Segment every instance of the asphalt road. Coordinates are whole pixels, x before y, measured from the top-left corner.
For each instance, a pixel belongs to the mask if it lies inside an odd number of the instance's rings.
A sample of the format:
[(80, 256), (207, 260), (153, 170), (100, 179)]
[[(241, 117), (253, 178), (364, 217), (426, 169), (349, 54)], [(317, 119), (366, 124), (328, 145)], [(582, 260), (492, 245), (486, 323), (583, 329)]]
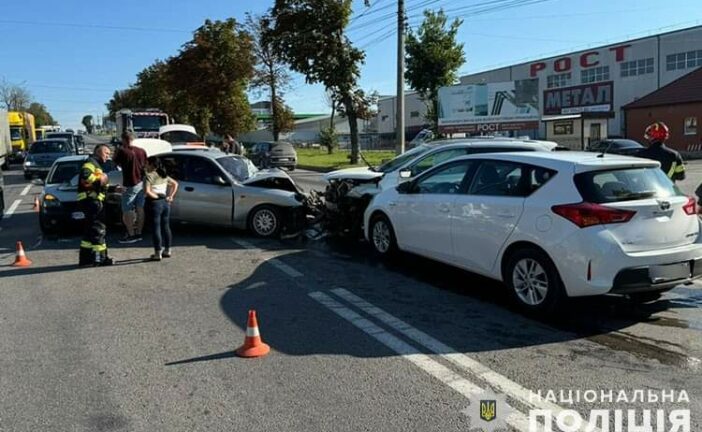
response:
[[(186, 226), (176, 226), (174, 256), (160, 263), (144, 262), (151, 252), (149, 240), (123, 247), (114, 240), (122, 233), (111, 233), (110, 254), (119, 262), (111, 268), (77, 269), (78, 237), (42, 238), (31, 202), (41, 187), (26, 183), (18, 170), (5, 173), (8, 206), (19, 200), (14, 212), (0, 222), (0, 431), (411, 431), (467, 431), (478, 421), (462, 412), (477, 405), (477, 393), (488, 388), (505, 395), (515, 413), (508, 418), (511, 430), (526, 430), (529, 391), (574, 390), (619, 390), (687, 391), (691, 402), (676, 404), (614, 403), (593, 406), (583, 401), (572, 405), (559, 403), (561, 408), (577, 410), (587, 418), (590, 408), (691, 409), (693, 431), (702, 431), (702, 290), (698, 284), (675, 289), (653, 304), (635, 305), (618, 298), (581, 299), (566, 305), (558, 318), (536, 321), (513, 311), (500, 284), (408, 254), (385, 264), (372, 258), (365, 244), (341, 241), (262, 241), (238, 231)], [(273, 349), (265, 358), (244, 360), (233, 356), (233, 350), (243, 342), (248, 309), (257, 309), (262, 337)], [(22, 240), (33, 265), (28, 268), (11, 268), (16, 240)]]

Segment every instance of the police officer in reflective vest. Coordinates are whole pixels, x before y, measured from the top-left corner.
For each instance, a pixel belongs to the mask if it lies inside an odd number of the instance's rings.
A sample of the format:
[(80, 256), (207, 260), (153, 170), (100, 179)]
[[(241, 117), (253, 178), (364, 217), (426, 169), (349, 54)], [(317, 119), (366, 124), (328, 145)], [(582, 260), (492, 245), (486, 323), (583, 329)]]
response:
[(106, 235), (106, 227), (104, 223), (104, 201), (109, 179), (100, 166), (110, 159), (111, 151), (107, 145), (98, 145), (95, 149), (92, 157), (88, 158), (82, 166), (79, 176), (78, 191), (78, 202), (79, 210), (85, 214), (83, 237), (80, 246), (79, 266), (90, 265), (94, 266), (105, 265), (113, 265), (113, 260), (107, 256)]
[(638, 157), (646, 158), (655, 160), (661, 162), (661, 168), (664, 172), (673, 182), (685, 179), (685, 167), (681, 155), (676, 151), (666, 146), (665, 143), (668, 139), (670, 134), (668, 126), (662, 122), (655, 122), (646, 128), (644, 138), (649, 141), (649, 147), (637, 154)]

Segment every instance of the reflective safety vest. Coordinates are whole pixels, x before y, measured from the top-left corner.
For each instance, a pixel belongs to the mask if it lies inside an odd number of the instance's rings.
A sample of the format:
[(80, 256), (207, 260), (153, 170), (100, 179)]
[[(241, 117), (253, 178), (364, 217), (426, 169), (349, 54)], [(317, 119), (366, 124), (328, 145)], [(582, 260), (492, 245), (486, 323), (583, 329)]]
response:
[(101, 201), (104, 201), (105, 197), (105, 193), (107, 189), (107, 185), (101, 185), (100, 180), (103, 174), (102, 169), (98, 161), (93, 158), (89, 158), (82, 166), (79, 176), (78, 189), (78, 193), (77, 197), (78, 201), (89, 199)]
[(82, 240), (80, 244), (80, 248), (90, 249), (94, 252), (102, 252), (107, 250), (107, 246), (105, 243), (101, 244), (94, 244), (89, 241)]

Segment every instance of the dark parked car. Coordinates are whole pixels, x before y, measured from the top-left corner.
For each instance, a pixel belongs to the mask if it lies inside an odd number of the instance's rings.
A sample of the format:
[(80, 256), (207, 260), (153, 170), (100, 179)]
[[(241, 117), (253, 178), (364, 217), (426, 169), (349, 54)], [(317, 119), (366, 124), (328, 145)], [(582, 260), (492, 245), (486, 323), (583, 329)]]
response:
[(52, 132), (47, 134), (47, 139), (63, 139), (67, 141), (72, 148), (72, 154), (78, 155), (83, 154), (85, 146), (83, 139), (71, 132)]
[(646, 147), (633, 140), (627, 139), (607, 139), (593, 143), (589, 146), (588, 151), (593, 152), (600, 152), (606, 151), (607, 153), (632, 156), (637, 156), (635, 155)]
[(74, 154), (74, 149), (65, 139), (47, 139), (45, 140), (37, 141), (32, 144), (26, 157), (23, 166), (25, 179), (32, 179), (35, 175), (39, 175), (43, 176), (47, 174), (56, 160), (65, 156), (70, 156)]
[(294, 171), (297, 163), (297, 154), (292, 144), (285, 142), (261, 142), (254, 145), (246, 155), (258, 168), (284, 167)]

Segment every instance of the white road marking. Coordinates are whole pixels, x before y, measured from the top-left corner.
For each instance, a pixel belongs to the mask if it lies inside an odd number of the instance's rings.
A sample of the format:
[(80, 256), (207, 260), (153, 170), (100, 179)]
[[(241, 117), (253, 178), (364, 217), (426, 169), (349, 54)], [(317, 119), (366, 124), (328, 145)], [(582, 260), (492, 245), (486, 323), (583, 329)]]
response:
[(519, 384), (512, 381), (462, 353), (390, 314), (343, 288), (338, 288), (330, 291), (364, 312), (421, 345), (467, 372), (489, 384), (494, 390), (503, 393), (519, 402), (530, 409), (539, 409), (550, 410), (554, 417), (564, 410), (560, 406), (535, 397), (530, 397), (532, 392)]
[[(420, 352), (414, 347), (379, 327), (375, 324), (322, 292), (311, 292), (309, 296), (372, 337), (413, 364), (470, 400), (477, 394), (484, 390), (426, 355)], [(529, 430), (529, 423), (527, 417), (512, 407), (512, 411), (507, 419), (507, 423), (521, 431)]]
[(33, 185), (30, 183), (21, 191), (20, 196), (26, 196), (27, 194), (30, 190)]
[(261, 287), (266, 285), (266, 282), (256, 282), (244, 288), (245, 290), (249, 290)]
[[(263, 255), (263, 260), (269, 263), (290, 277), (295, 278), (302, 277), (303, 274), (287, 264), (281, 261), (274, 257)], [(247, 249), (259, 249), (252, 244), (245, 241), (239, 240), (232, 240), (238, 245)]]
[(18, 199), (13, 202), (13, 203), (8, 210), (4, 214), (2, 219), (9, 219), (14, 213), (16, 211), (22, 200)]
[(33, 245), (31, 249), (35, 249), (39, 247), (42, 244), (43, 240), (43, 235), (39, 235), (37, 239), (37, 242)]

